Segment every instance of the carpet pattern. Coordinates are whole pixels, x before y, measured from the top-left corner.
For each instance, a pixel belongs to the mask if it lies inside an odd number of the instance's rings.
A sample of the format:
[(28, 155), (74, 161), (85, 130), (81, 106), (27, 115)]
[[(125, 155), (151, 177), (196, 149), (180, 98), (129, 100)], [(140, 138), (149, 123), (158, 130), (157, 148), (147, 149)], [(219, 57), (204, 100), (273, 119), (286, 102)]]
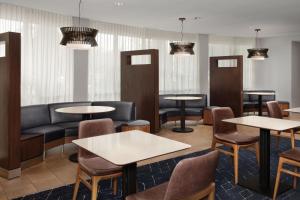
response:
[[(267, 200), (271, 198), (263, 196), (248, 189), (234, 184), (233, 181), (233, 168), (232, 159), (228, 156), (221, 154), (216, 174), (216, 200)], [(154, 163), (139, 167), (137, 176), (138, 186), (138, 190), (142, 191), (169, 180), (172, 171), (178, 162), (182, 159), (202, 155), (208, 152), (209, 150), (198, 152)], [(68, 200), (72, 198), (73, 189), (74, 185), (69, 185), (58, 188), (19, 198), (16, 200)], [(249, 177), (258, 175), (258, 166), (256, 160), (255, 153), (251, 151), (242, 149), (240, 152), (239, 165), (239, 173), (240, 179), (246, 179)], [(118, 193), (115, 197), (112, 193), (112, 183), (111, 179), (106, 181), (101, 181), (100, 186), (98, 199), (105, 200), (120, 200), (122, 196), (121, 185), (121, 181), (120, 179)], [(272, 136), (271, 143), (271, 176), (275, 177), (278, 163), (278, 152), (275, 147), (275, 138)], [(283, 200), (300, 200), (300, 189), (299, 182), (297, 190), (291, 190), (279, 196), (278, 199)], [(77, 199), (80, 200), (86, 200), (90, 199), (90, 191), (85, 186), (81, 184)], [(290, 149), (290, 139), (282, 138), (280, 142), (280, 147), (279, 152), (280, 152)], [(283, 174), (281, 179), (281, 183), (285, 182), (289, 184), (293, 183), (291, 177)], [(297, 146), (300, 146), (300, 142), (297, 140)]]

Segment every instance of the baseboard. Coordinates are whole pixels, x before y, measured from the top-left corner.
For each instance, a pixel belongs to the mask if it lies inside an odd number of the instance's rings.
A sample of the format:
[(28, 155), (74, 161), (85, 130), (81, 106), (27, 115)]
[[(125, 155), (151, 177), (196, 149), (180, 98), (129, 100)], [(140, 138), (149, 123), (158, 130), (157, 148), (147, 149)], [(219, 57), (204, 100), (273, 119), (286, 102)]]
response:
[(21, 168), (13, 169), (15, 170), (10, 170), (4, 169), (0, 167), (0, 176), (7, 179), (11, 179), (16, 178), (21, 176)]
[(42, 155), (22, 162), (21, 163), (21, 168), (22, 170), (33, 166), (38, 164), (42, 162), (43, 162), (43, 157)]

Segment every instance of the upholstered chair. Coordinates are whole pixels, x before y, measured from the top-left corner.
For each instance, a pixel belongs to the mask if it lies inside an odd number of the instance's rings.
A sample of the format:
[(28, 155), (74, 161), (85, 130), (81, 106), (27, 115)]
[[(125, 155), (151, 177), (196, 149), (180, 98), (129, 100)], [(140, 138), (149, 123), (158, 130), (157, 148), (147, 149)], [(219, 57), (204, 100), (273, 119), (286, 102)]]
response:
[[(122, 168), (111, 163), (85, 150), (80, 148), (78, 156), (78, 171), (74, 191), (73, 196), (73, 200), (76, 199), (80, 183), (81, 182), (87, 186), (92, 192), (91, 199), (96, 200), (97, 198), (98, 184), (100, 180), (107, 179), (113, 179), (113, 191), (115, 195), (117, 191), (117, 178), (122, 175)], [(99, 119), (93, 120), (81, 121), (79, 125), (79, 138), (84, 138), (102, 135), (105, 134), (114, 133), (115, 131), (112, 119)], [(87, 181), (89, 178), (91, 182)]]
[[(294, 177), (293, 184), (293, 188), (296, 189), (297, 185), (297, 178), (300, 178), (300, 173), (298, 172), (298, 168), (300, 168), (300, 148), (295, 148), (295, 147), (290, 150), (284, 152), (280, 154), (278, 166), (277, 173), (274, 190), (273, 196), (273, 200), (275, 200), (277, 195), (278, 190), (280, 181), (281, 173), (286, 173), (284, 174), (290, 175)], [(293, 166), (294, 167), (294, 171), (293, 171), (290, 169), (284, 168), (285, 165)]]
[[(259, 136), (252, 136), (241, 133), (239, 133), (235, 124), (227, 123), (221, 120), (227, 119), (234, 118), (234, 115), (232, 109), (228, 107), (219, 107), (212, 110), (213, 128), (213, 132), (212, 149), (220, 149), (218, 150), (227, 155), (233, 156), (234, 164), (234, 181), (236, 185), (238, 182), (238, 171), (239, 149), (242, 147), (247, 147), (252, 146), (255, 148), (257, 160), (259, 164)], [(221, 149), (216, 147), (216, 144), (221, 144), (232, 148), (234, 152)]]
[(197, 157), (185, 159), (179, 162), (176, 166), (173, 172), (169, 181), (139, 193), (134, 194), (126, 197), (126, 200), (196, 200), (203, 199), (208, 197), (209, 200), (213, 200), (215, 197), (215, 172), (217, 167), (219, 154), (218, 151), (213, 151), (204, 155)]
[[(283, 119), (283, 116), (282, 111), (280, 107), (278, 102), (276, 101), (268, 101), (270, 102), (266, 102), (267, 106), (268, 113), (269, 117), (281, 119)], [(299, 133), (299, 128), (296, 129), (284, 131), (285, 132), (287, 132), (291, 134), (290, 136), (291, 140), (291, 145), (293, 149), (295, 146), (295, 133)], [(277, 150), (279, 147), (281, 132), (279, 131), (277, 131), (277, 137), (276, 142)]]

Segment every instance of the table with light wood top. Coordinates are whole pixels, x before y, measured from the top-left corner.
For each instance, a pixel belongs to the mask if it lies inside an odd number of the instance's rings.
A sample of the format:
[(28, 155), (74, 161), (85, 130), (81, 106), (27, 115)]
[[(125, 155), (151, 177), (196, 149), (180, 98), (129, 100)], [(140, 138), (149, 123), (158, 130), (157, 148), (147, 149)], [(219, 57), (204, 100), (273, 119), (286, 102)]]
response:
[[(246, 181), (240, 180), (239, 184), (245, 187), (249, 188), (265, 195), (272, 196), (274, 184), (270, 179), (270, 130), (279, 131), (283, 131), (300, 127), (300, 122), (296, 121), (281, 119), (257, 116), (245, 116), (247, 117), (242, 117), (222, 120), (225, 122), (258, 128), (260, 128), (260, 163), (259, 178), (257, 181), (257, 177), (253, 177), (253, 180), (249, 179)], [(279, 192), (284, 192), (289, 188), (282, 186), (281, 187), (282, 190)]]
[(190, 145), (162, 137), (147, 133), (142, 131), (134, 130), (135, 131), (122, 132), (110, 134), (87, 138), (75, 140), (72, 142), (80, 147), (89, 151), (100, 157), (101, 157), (110, 162), (117, 165), (123, 166), (123, 177), (126, 182), (124, 190), (126, 196), (136, 192), (136, 180), (137, 162), (142, 161), (147, 159), (182, 150), (192, 147)]
[(300, 113), (300, 107), (295, 107), (297, 108), (293, 108), (284, 110), (285, 111), (295, 113)]
[(202, 98), (203, 97), (191, 96), (169, 96), (171, 97), (166, 97), (163, 99), (169, 100), (173, 100), (182, 102), (181, 103), (181, 110), (180, 108), (181, 116), (180, 120), (181, 122), (181, 126), (178, 128), (176, 127), (172, 129), (174, 132), (185, 133), (192, 132), (193, 130), (194, 129), (185, 126), (185, 102), (188, 101), (197, 100), (201, 100)]
[(245, 91), (242, 93), (252, 95), (256, 95), (258, 96), (259, 110), (258, 110), (259, 112), (259, 116), (262, 116), (262, 96), (266, 96), (275, 95), (275, 92), (267, 92), (267, 91), (265, 92), (261, 91), (263, 92), (255, 91)]

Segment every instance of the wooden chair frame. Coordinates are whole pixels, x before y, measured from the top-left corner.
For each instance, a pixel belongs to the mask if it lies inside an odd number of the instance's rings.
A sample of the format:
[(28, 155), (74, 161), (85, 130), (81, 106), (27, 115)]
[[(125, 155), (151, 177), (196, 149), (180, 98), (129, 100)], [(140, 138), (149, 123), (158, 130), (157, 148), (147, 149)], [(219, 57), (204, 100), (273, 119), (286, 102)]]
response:
[(211, 183), (208, 187), (204, 189), (192, 196), (184, 199), (185, 200), (198, 200), (202, 199), (206, 197), (209, 197), (206, 199), (210, 200), (214, 200), (215, 198), (215, 183), (213, 183), (215, 182)]
[[(259, 156), (259, 142), (254, 143), (245, 145), (241, 145), (229, 143), (221, 140), (216, 139), (218, 138), (213, 137), (212, 145), (212, 149), (214, 150), (216, 149), (225, 154), (233, 157), (234, 163), (234, 180), (235, 184), (237, 184), (239, 175), (238, 176), (238, 171), (239, 149), (242, 148), (247, 147), (254, 146), (256, 152), (256, 156), (258, 164), (260, 159)], [(233, 153), (229, 151), (224, 150), (216, 147), (216, 144), (222, 144), (226, 146), (230, 147), (233, 149)]]
[(100, 180), (113, 179), (113, 194), (116, 195), (117, 193), (117, 188), (118, 184), (117, 179), (118, 177), (122, 176), (122, 172), (101, 176), (92, 176), (87, 172), (82, 169), (81, 168), (79, 163), (78, 168), (76, 182), (74, 187), (73, 198), (71, 199), (75, 200), (77, 199), (77, 195), (79, 188), (80, 182), (82, 182), (86, 187), (90, 189), (92, 194), (91, 196), (91, 200), (96, 200), (97, 198), (98, 188), (98, 184)]

